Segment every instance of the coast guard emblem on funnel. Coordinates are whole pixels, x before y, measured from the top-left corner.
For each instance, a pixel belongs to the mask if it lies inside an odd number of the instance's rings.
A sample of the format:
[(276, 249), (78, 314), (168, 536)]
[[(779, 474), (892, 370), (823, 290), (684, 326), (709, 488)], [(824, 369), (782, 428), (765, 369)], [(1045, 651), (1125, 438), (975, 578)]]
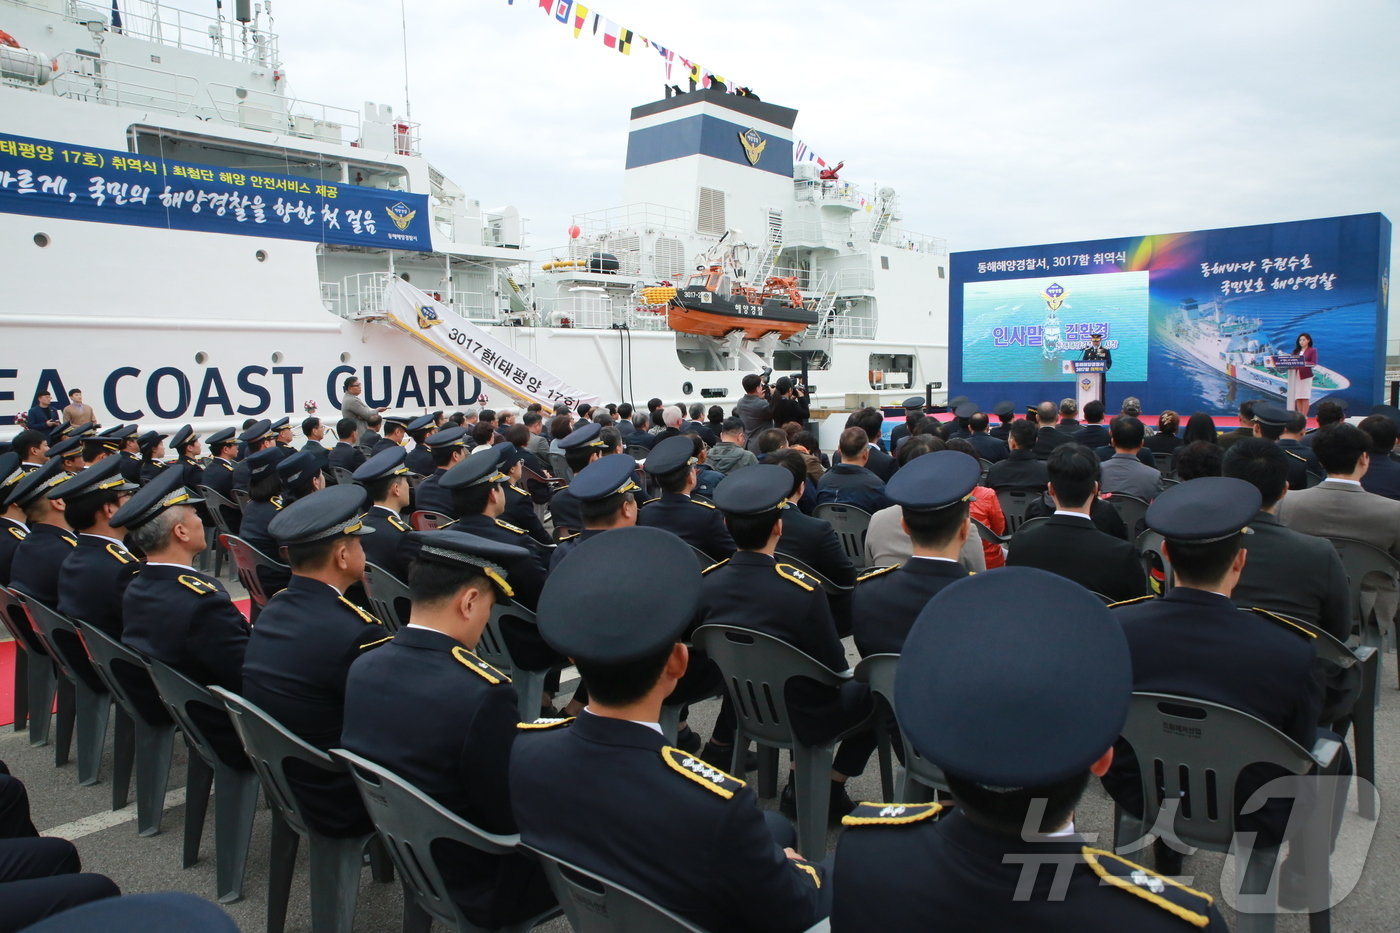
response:
[(420, 328), (425, 330), (431, 327), (442, 323), (441, 319), (434, 308), (428, 305), (418, 305), (416, 308), (417, 320)]
[(767, 140), (754, 128), (750, 128), (738, 134), (749, 163), (756, 166), (760, 160), (767, 145)]
[(1062, 303), (1069, 295), (1069, 291), (1058, 283), (1052, 283), (1040, 294), (1047, 303), (1049, 311), (1058, 311)]
[(405, 231), (416, 215), (416, 211), (410, 209), (402, 202), (398, 202), (384, 209), (400, 232)]

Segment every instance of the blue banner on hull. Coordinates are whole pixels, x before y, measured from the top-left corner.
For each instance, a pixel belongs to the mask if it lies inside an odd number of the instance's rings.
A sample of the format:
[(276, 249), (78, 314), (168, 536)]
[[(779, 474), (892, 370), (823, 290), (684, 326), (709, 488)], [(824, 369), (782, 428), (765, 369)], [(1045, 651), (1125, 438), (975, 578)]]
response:
[(86, 221), (420, 251), (432, 248), (427, 196), (261, 172), (184, 163), (124, 152), (0, 134), (0, 211)]

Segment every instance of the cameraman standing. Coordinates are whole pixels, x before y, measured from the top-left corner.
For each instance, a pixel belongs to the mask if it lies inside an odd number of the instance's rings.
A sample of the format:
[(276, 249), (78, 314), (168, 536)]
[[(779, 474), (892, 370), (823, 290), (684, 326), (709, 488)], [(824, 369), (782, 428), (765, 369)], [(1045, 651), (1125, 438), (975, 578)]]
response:
[(798, 378), (785, 376), (779, 378), (774, 384), (775, 396), (772, 401), (773, 417), (774, 424), (779, 427), (791, 422), (797, 422), (805, 429), (810, 416), (810, 403), (805, 387)]
[(767, 381), (772, 370), (765, 369), (762, 375), (752, 373), (744, 376), (741, 383), (745, 393), (736, 403), (733, 414), (743, 421), (745, 434), (747, 439), (746, 447), (757, 454), (757, 438), (762, 431), (773, 426), (773, 408), (770, 402), (770, 388)]

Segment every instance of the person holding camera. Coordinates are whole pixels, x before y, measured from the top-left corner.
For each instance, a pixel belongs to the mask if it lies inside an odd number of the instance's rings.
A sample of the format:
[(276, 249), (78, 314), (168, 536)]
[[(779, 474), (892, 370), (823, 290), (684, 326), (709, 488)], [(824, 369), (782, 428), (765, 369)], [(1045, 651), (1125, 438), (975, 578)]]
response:
[(810, 403), (806, 389), (799, 377), (784, 376), (777, 379), (774, 385), (774, 396), (772, 400), (773, 418), (774, 424), (780, 427), (790, 422), (796, 422), (805, 427), (810, 417)]
[(741, 383), (745, 394), (739, 399), (734, 408), (733, 414), (742, 420), (749, 450), (757, 453), (757, 438), (762, 431), (774, 426), (773, 409), (770, 399), (771, 393), (768, 381), (771, 370), (765, 369), (762, 375), (750, 373), (744, 376)]

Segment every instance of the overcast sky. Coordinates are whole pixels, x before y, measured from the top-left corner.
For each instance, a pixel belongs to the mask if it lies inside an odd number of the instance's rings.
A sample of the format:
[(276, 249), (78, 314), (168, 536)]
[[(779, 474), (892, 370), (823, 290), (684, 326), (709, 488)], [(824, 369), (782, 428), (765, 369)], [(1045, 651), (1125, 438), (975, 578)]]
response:
[[(1128, 3), (928, 0), (689, 0), (600, 0), (596, 11), (799, 113), (796, 134), (826, 159), (846, 161), (845, 179), (897, 188), (910, 230), (945, 237), (953, 250), (1176, 231), (1377, 211), (1400, 221), (1399, 7), (1394, 0)], [(661, 96), (663, 77), (659, 56), (637, 43), (629, 57), (607, 49), (587, 29), (579, 39), (528, 0), (406, 0), (412, 116), (423, 123), (424, 154), (485, 206), (513, 203), (529, 218), (534, 247), (561, 244), (571, 214), (619, 204), (629, 108)], [(403, 104), (403, 56), (399, 4), (393, 0), (278, 0), (274, 9), (290, 90), (301, 97), (358, 108), (363, 100)]]

